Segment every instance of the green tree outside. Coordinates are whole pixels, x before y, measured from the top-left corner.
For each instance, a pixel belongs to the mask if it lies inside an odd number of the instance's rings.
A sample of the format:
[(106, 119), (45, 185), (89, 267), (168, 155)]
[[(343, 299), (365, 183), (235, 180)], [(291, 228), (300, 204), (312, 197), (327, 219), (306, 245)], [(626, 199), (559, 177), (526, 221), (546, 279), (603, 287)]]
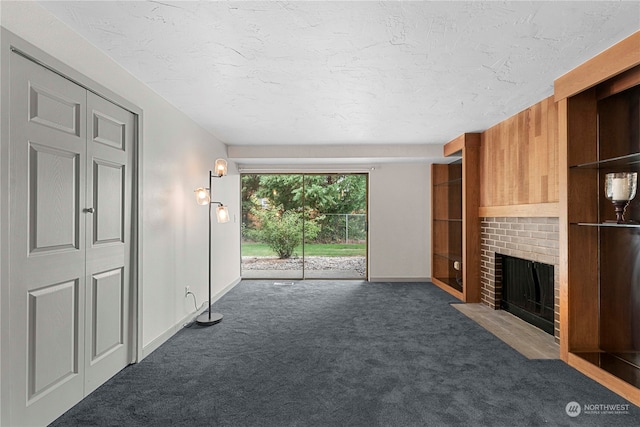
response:
[(345, 223), (345, 214), (366, 214), (366, 176), (362, 174), (305, 175), (297, 174), (244, 174), (242, 178), (243, 237), (256, 242), (268, 244), (281, 258), (291, 256), (295, 247), (302, 243), (303, 218), (306, 220), (304, 224), (304, 243), (341, 243), (347, 229), (350, 239), (360, 241), (365, 240), (364, 217), (352, 217), (349, 224)]

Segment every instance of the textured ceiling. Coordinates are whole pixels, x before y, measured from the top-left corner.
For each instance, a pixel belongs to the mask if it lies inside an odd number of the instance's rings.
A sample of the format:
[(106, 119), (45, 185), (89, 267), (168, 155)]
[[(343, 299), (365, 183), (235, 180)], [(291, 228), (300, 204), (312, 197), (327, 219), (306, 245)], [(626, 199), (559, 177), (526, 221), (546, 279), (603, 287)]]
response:
[(228, 145), (381, 144), (441, 144), (464, 132), (482, 131), (553, 93), (553, 80), (640, 28), (640, 2), (557, 2), (442, 2), (420, 1), (225, 2), (155, 1), (101, 2), (86, 1), (66, 2), (44, 2), (40, 4), (103, 51), (130, 72)]

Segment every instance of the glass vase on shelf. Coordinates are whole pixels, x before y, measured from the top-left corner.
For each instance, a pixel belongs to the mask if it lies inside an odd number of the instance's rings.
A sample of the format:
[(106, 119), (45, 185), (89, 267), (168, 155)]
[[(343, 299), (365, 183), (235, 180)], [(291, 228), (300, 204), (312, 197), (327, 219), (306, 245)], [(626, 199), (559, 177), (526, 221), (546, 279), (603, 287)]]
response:
[(605, 177), (605, 195), (607, 199), (611, 201), (614, 206), (616, 217), (615, 222), (619, 224), (634, 223), (633, 221), (625, 221), (624, 216), (625, 210), (630, 201), (635, 198), (637, 187), (637, 172), (617, 172), (615, 173), (608, 173)]

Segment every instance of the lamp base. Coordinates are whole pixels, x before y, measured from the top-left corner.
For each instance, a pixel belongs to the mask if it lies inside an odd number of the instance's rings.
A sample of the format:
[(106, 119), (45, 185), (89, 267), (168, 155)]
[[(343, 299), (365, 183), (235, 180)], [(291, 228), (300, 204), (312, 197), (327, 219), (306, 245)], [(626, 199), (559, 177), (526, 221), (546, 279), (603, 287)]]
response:
[(202, 314), (196, 318), (196, 322), (200, 325), (207, 326), (213, 325), (218, 323), (223, 319), (223, 315), (219, 313), (214, 313), (204, 312), (206, 313)]

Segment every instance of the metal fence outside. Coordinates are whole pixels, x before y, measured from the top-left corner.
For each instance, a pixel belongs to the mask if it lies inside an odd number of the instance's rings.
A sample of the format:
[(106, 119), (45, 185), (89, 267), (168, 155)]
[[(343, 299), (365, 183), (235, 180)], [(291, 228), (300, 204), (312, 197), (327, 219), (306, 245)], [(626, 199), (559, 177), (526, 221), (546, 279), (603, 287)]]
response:
[(366, 214), (321, 214), (316, 220), (322, 229), (312, 243), (342, 243), (346, 244), (353, 243), (364, 243), (366, 240)]

